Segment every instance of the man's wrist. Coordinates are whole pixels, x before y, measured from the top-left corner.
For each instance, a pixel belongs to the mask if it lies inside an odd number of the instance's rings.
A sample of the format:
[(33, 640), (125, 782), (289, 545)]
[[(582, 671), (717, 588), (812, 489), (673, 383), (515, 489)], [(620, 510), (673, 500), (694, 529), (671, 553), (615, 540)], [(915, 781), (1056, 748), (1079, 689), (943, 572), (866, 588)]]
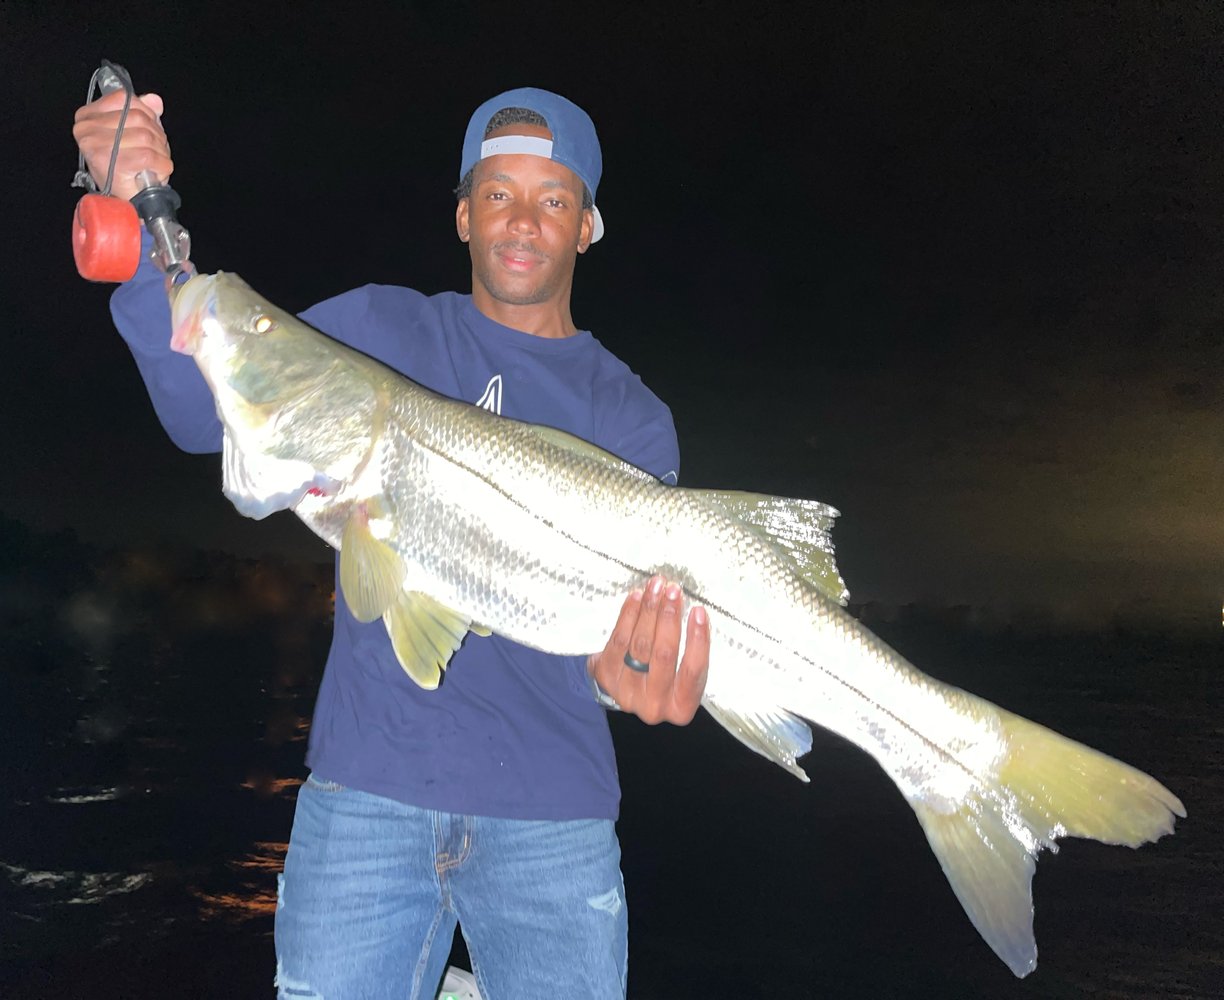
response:
[(623, 711), (618, 703), (600, 687), (593, 674), (589, 674), (592, 689), (597, 702), (604, 708), (615, 711)]

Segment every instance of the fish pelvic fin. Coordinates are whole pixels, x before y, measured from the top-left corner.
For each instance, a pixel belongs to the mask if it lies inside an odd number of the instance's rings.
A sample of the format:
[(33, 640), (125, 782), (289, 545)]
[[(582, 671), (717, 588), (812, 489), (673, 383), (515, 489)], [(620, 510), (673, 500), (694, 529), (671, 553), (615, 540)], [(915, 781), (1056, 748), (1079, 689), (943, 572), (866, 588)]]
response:
[(355, 505), (341, 535), (340, 582), (345, 601), (355, 618), (362, 622), (372, 622), (381, 616), (393, 605), (405, 579), (406, 571), (402, 558), (387, 543), (374, 537), (369, 525), (370, 520), (381, 515), (380, 505), (373, 499)]
[(439, 686), (442, 673), (454, 652), (459, 648), (469, 630), (488, 635), (488, 630), (481, 630), (462, 615), (442, 605), (424, 593), (404, 591), (398, 595), (395, 602), (382, 617), (399, 663), (410, 678), (422, 688), (432, 691)]
[(769, 760), (779, 765), (805, 783), (809, 781), (807, 774), (796, 762), (797, 758), (811, 751), (811, 729), (803, 720), (778, 706), (763, 706), (748, 708), (738, 706), (733, 709), (718, 702), (716, 698), (707, 693), (702, 703), (712, 716), (745, 746)]
[(963, 908), (984, 939), (1017, 977), (1024, 977), (1036, 967), (1037, 950), (1033, 932), (1032, 876), (1041, 847), (1057, 851), (1056, 838), (1068, 835), (1135, 847), (1173, 832), (1175, 818), (1187, 815), (1179, 799), (1152, 777), (1124, 763), (1002, 709), (998, 710), (1007, 748), (992, 785), (980, 786), (953, 811), (919, 799), (910, 799), (930, 845)]

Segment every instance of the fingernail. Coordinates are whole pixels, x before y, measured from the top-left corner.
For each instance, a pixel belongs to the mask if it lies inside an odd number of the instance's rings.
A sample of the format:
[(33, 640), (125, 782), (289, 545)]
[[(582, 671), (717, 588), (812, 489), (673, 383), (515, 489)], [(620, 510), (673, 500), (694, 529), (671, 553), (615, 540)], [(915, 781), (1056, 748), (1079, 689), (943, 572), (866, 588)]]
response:
[(694, 610), (693, 614), (695, 625), (699, 627), (705, 627), (708, 623), (707, 613), (703, 607), (698, 607)]
[(681, 593), (681, 588), (676, 582), (668, 585), (666, 592), (666, 599), (671, 602), (679, 600)]
[(652, 597), (658, 597), (663, 588), (663, 578), (660, 576), (654, 576), (649, 583), (649, 592)]

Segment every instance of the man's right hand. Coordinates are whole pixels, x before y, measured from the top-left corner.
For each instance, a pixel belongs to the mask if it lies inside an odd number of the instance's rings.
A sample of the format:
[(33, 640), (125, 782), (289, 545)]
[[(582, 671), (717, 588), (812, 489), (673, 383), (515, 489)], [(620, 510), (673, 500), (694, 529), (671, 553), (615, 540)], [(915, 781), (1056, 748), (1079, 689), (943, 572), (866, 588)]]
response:
[[(163, 183), (168, 180), (174, 169), (166, 136), (159, 119), (164, 110), (162, 99), (157, 94), (145, 94), (132, 100), (124, 127), (114, 174), (112, 194), (129, 201), (138, 191), (135, 175), (149, 170)], [(126, 93), (120, 89), (78, 109), (75, 115), (73, 134), (91, 175), (101, 189), (105, 182)]]

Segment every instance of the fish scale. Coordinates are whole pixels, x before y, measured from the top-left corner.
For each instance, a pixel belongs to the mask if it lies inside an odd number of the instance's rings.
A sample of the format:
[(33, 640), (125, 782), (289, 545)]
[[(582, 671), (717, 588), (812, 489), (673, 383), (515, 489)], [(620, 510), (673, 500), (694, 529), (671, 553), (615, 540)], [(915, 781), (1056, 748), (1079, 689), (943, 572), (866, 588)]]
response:
[(1136, 847), (1170, 832), (1185, 807), (1158, 781), (1132, 767), (922, 673), (847, 613), (828, 533), (836, 512), (814, 501), (672, 487), (565, 433), (508, 420), (430, 392), (269, 304), (234, 275), (198, 275), (171, 289), (175, 349), (193, 355), (215, 396), (225, 435), (224, 491), (239, 510), (256, 518), (286, 507), (340, 552), (340, 575), (347, 607), (361, 621), (383, 620), (394, 652), (410, 678), (431, 688), (469, 628), (484, 629), (553, 654), (581, 655), (601, 649), (627, 592), (658, 572), (683, 585), (685, 610), (699, 604), (709, 612), (712, 648), (703, 706), (746, 746), (806, 780), (796, 760), (811, 748), (807, 720), (844, 736), (875, 758), (913, 808), (955, 894), (990, 947), (1021, 977), (1036, 967), (1031, 881), (1036, 855), (1066, 834)]

